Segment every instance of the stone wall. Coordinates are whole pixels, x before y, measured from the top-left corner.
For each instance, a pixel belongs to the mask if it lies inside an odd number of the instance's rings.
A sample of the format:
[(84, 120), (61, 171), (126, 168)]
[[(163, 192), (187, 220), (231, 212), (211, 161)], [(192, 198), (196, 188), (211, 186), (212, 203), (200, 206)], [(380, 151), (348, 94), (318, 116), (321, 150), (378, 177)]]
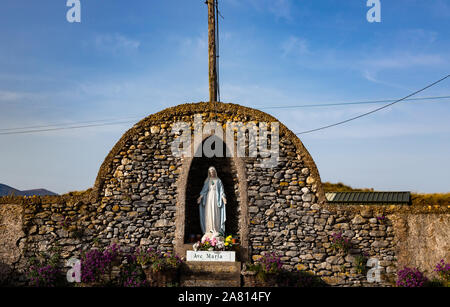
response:
[[(188, 196), (187, 181), (193, 158), (176, 158), (172, 155), (170, 145), (176, 136), (170, 128), (177, 121), (192, 123), (195, 114), (201, 114), (204, 121), (216, 120), (222, 124), (229, 122), (276, 122), (275, 118), (259, 111), (229, 104), (198, 103), (168, 109), (144, 119), (127, 132), (109, 153), (101, 167), (93, 189), (81, 195), (65, 195), (61, 197), (7, 199), (0, 203), (16, 203), (21, 205), (0, 205), (2, 222), (11, 226), (10, 231), (2, 230), (1, 243), (10, 242), (0, 252), (1, 262), (11, 264), (16, 274), (8, 282), (21, 282), (27, 258), (57, 246), (63, 258), (80, 257), (82, 252), (93, 247), (104, 247), (117, 243), (129, 250), (139, 246), (183, 253), (183, 246), (185, 242), (186, 206), (193, 205)], [(411, 251), (406, 246), (429, 249), (433, 244), (417, 246), (415, 239), (403, 241), (404, 233), (413, 237), (417, 233), (411, 228), (405, 228), (405, 218), (399, 222), (397, 214), (412, 214), (410, 208), (366, 206), (330, 206), (326, 204), (319, 174), (313, 160), (298, 138), (280, 123), (280, 158), (277, 168), (260, 168), (261, 158), (230, 158), (228, 176), (232, 176), (238, 216), (228, 217), (238, 223), (242, 248), (241, 261), (256, 259), (265, 253), (274, 251), (281, 255), (286, 269), (291, 270), (301, 269), (313, 272), (330, 284), (351, 286), (368, 285), (365, 274), (357, 272), (355, 265), (356, 257), (363, 254), (378, 259), (381, 267), (382, 282), (375, 285), (391, 285), (397, 269), (397, 257), (407, 262), (410, 256), (405, 250)], [(340, 232), (351, 241), (351, 248), (346, 254), (333, 250), (330, 236)], [(428, 225), (439, 226), (429, 215), (423, 222), (428, 234), (434, 232)], [(445, 235), (435, 235), (439, 249), (445, 249)], [(448, 233), (448, 215), (442, 215), (447, 222), (440, 222), (439, 227), (446, 227)], [(432, 258), (421, 257), (420, 263), (430, 262)], [(407, 217), (407, 225), (417, 220)], [(204, 177), (195, 179), (203, 181)]]
[[(159, 247), (165, 251), (177, 246), (177, 251), (181, 251), (185, 239), (184, 226), (187, 206), (196, 206), (196, 203), (187, 203), (192, 192), (187, 190), (187, 178), (192, 162), (192, 158), (176, 158), (172, 156), (171, 145), (176, 136), (171, 129), (174, 123), (181, 121), (194, 125), (194, 116), (200, 113), (204, 122), (215, 121), (223, 125), (230, 122), (247, 124), (249, 122), (278, 122), (274, 118), (259, 111), (229, 104), (219, 104), (213, 108), (209, 103), (202, 103), (176, 107), (151, 116), (139, 123), (124, 135), (105, 160), (100, 170), (94, 189), (101, 204), (102, 212), (99, 218), (106, 221), (103, 229), (99, 230), (98, 238), (103, 244), (117, 238), (120, 243), (129, 246)], [(238, 205), (240, 236), (245, 253), (240, 256), (247, 260), (252, 252), (248, 247), (253, 239), (248, 240), (247, 235), (255, 230), (248, 223), (250, 217), (248, 212), (253, 208), (254, 202), (259, 204), (263, 201), (277, 203), (278, 199), (285, 199), (285, 195), (278, 196), (273, 192), (285, 188), (301, 198), (295, 202), (303, 204), (301, 188), (308, 190), (303, 197), (311, 204), (323, 203), (324, 197), (320, 182), (320, 177), (312, 159), (297, 137), (283, 125), (280, 125), (280, 161), (277, 172), (287, 177), (273, 180), (275, 174), (274, 169), (262, 169), (257, 167), (261, 162), (261, 158), (230, 158), (231, 168), (236, 173), (224, 174), (218, 169), (220, 175), (235, 177), (234, 190)], [(253, 199), (250, 193), (261, 193), (265, 199)], [(308, 174), (294, 174), (299, 168)], [(203, 182), (207, 173), (201, 177), (193, 179)], [(245, 181), (247, 187), (238, 186), (240, 181)], [(263, 186), (262, 191), (254, 190), (259, 186)], [(212, 162), (205, 158), (204, 164)]]
[(16, 204), (4, 204), (0, 206), (0, 285), (5, 282), (12, 273), (14, 268), (19, 261), (21, 257), (23, 246), (23, 242), (21, 242), (24, 237), (22, 216), (23, 214), (23, 206)]
[(436, 264), (442, 259), (449, 261), (450, 257), (450, 214), (435, 214), (431, 213), (427, 214), (423, 213), (411, 214), (398, 213), (391, 216), (398, 236), (397, 250), (398, 266), (400, 269), (405, 266), (421, 268), (429, 278), (437, 277), (434, 271)]

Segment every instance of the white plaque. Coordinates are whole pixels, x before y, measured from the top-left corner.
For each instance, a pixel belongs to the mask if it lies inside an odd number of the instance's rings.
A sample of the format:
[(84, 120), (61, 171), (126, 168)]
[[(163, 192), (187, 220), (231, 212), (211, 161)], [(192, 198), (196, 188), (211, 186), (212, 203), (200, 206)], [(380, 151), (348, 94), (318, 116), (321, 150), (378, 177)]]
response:
[(235, 252), (233, 251), (187, 251), (187, 261), (196, 261), (215, 262), (213, 261), (220, 262), (235, 262)]

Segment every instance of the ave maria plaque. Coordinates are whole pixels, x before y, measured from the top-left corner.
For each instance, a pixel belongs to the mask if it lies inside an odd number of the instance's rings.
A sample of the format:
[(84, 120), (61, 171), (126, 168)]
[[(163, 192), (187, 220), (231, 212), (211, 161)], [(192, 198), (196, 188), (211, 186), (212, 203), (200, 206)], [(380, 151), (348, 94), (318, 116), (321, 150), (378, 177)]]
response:
[(233, 251), (187, 251), (187, 261), (196, 261), (215, 262), (213, 261), (220, 262), (235, 262), (235, 252)]

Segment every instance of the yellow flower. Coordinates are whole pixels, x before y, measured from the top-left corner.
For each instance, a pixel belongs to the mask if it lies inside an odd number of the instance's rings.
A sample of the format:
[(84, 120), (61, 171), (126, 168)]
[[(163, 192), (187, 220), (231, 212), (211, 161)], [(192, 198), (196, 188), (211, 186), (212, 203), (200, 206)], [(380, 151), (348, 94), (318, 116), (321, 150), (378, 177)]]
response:
[(227, 242), (226, 241), (224, 245), (227, 246), (230, 244)]

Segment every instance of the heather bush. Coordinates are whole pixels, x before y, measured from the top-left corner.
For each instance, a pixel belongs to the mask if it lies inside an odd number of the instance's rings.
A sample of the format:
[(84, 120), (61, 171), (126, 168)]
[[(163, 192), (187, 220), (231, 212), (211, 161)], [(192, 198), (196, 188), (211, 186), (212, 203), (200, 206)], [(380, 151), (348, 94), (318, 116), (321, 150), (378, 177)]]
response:
[(142, 248), (137, 248), (134, 254), (130, 256), (136, 258), (136, 263), (144, 267), (151, 265), (154, 263), (159, 261), (159, 259), (163, 258), (163, 254), (159, 251), (152, 248), (150, 248), (146, 250), (140, 249)]
[(126, 264), (122, 266), (120, 277), (120, 285), (124, 287), (147, 287), (148, 285), (145, 274), (139, 262), (137, 255), (142, 255), (141, 250), (138, 249), (134, 254), (126, 254)]
[(63, 285), (65, 282), (64, 275), (61, 270), (60, 265), (60, 256), (58, 252), (52, 249), (52, 254), (50, 255), (42, 253), (37, 257), (30, 258), (28, 262), (27, 275), (29, 279), (31, 286), (36, 287), (54, 287)]
[(428, 280), (418, 268), (414, 268), (404, 267), (404, 269), (403, 269), (398, 272), (398, 276), (396, 284), (399, 287), (424, 287), (428, 281)]
[(281, 258), (274, 252), (270, 253), (267, 253), (262, 256), (257, 262), (261, 265), (262, 270), (267, 274), (273, 274), (280, 273), (282, 266)]
[(95, 249), (87, 252), (82, 255), (81, 264), (81, 281), (87, 283), (100, 282), (102, 275), (110, 273), (113, 263), (120, 261), (120, 249), (118, 245), (114, 244), (109, 247), (103, 251)]
[(437, 272), (440, 278), (440, 280), (444, 286), (450, 286), (450, 263), (447, 263), (443, 260), (445, 259), (441, 259), (439, 263), (436, 266), (434, 270), (436, 272)]

